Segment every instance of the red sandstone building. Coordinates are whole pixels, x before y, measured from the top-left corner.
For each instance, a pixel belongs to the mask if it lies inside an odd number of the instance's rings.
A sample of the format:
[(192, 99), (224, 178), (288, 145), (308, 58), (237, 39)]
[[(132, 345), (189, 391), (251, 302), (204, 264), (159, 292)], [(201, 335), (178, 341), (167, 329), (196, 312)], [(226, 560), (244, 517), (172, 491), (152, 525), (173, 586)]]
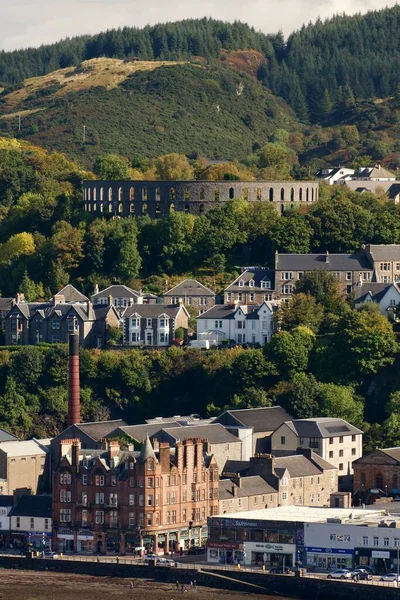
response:
[(61, 460), (53, 475), (53, 548), (63, 552), (113, 552), (123, 554), (144, 547), (155, 552), (178, 551), (193, 544), (201, 545), (207, 537), (207, 517), (218, 514), (219, 508), (219, 477), (217, 464), (213, 456), (207, 455), (208, 443), (200, 439), (188, 439), (177, 443), (173, 450), (167, 443), (161, 443), (157, 454), (147, 437), (140, 452), (121, 450), (118, 441), (109, 441), (108, 450), (81, 450), (79, 439), (61, 440)]

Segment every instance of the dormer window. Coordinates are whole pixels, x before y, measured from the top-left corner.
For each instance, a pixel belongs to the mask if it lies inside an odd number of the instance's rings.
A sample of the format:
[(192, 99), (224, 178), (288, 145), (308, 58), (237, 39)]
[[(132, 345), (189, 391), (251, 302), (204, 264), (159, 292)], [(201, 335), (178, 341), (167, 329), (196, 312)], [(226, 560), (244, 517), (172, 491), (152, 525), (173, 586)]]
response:
[(262, 280), (261, 283), (261, 288), (266, 289), (270, 289), (271, 287), (271, 282), (268, 280)]
[(241, 279), (238, 283), (239, 288), (240, 287), (243, 287), (244, 285), (244, 281), (242, 280)]
[(254, 287), (255, 285), (255, 283), (253, 279), (251, 279), (248, 284), (250, 288), (251, 287)]
[(53, 320), (52, 323), (52, 329), (54, 329), (59, 330), (60, 328), (60, 321), (56, 320)]
[(153, 459), (148, 459), (146, 466), (147, 466), (147, 470), (149, 471), (153, 471), (154, 469), (154, 464)]

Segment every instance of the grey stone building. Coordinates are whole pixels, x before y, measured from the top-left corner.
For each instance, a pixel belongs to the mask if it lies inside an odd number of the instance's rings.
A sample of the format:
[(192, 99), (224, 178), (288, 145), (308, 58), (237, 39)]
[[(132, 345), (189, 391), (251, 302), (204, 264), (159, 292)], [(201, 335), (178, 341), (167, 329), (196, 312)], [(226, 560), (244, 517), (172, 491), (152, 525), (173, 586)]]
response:
[(164, 293), (161, 297), (163, 304), (177, 304), (181, 301), (186, 307), (190, 307), (196, 310), (201, 314), (210, 308), (215, 305), (215, 293), (210, 289), (196, 280), (186, 279)]
[(305, 205), (318, 200), (319, 186), (318, 181), (131, 181), (127, 180), (115, 181), (103, 181), (89, 180), (83, 182), (83, 201), (85, 211), (96, 216), (131, 216), (148, 215), (153, 218), (164, 218), (174, 211), (183, 212), (200, 215), (233, 199), (240, 198), (250, 202), (271, 202), (280, 214), (286, 208)]
[(18, 298), (4, 319), (5, 337), (5, 345), (26, 345), (44, 343), (67, 343), (69, 334), (78, 332), (80, 345), (84, 347), (102, 347), (106, 341), (108, 327), (119, 327), (119, 317), (113, 306), (93, 306), (90, 301), (72, 286), (68, 285), (55, 295), (52, 300), (47, 302), (29, 303)]
[(227, 304), (238, 302), (245, 305), (257, 304), (261, 304), (266, 301), (271, 301), (275, 299), (274, 288), (275, 290), (275, 276), (274, 271), (267, 268), (245, 268), (241, 274), (224, 290), (224, 303)]
[(120, 314), (126, 308), (134, 304), (140, 304), (157, 303), (157, 296), (150, 293), (142, 293), (142, 291), (136, 291), (124, 285), (119, 284), (117, 285), (112, 285), (100, 291), (97, 284), (95, 287), (95, 292), (92, 296), (92, 301), (94, 306), (113, 306)]

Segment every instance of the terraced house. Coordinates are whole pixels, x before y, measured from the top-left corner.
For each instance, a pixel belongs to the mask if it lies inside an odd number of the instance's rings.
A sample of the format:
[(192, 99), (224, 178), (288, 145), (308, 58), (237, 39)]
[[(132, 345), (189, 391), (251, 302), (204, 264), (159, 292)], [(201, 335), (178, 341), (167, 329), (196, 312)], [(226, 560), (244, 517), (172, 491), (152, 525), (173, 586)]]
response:
[(215, 304), (215, 294), (213, 291), (196, 280), (186, 279), (163, 294), (161, 298), (163, 303), (175, 305), (181, 302), (186, 306), (198, 310), (200, 314), (204, 312)]
[(141, 451), (122, 451), (117, 440), (110, 441), (107, 450), (82, 450), (78, 439), (64, 440), (62, 456), (53, 476), (53, 547), (65, 552), (113, 552), (123, 554), (144, 547), (157, 553), (166, 553), (195, 544), (201, 545), (207, 536), (207, 518), (219, 513), (219, 481), (218, 468), (214, 457), (205, 452), (205, 440), (196, 438), (177, 443), (173, 452), (168, 443), (161, 443), (156, 453), (148, 437), (143, 443)]
[(136, 304), (127, 308), (123, 313), (122, 317), (123, 321), (123, 338), (124, 344), (139, 347), (167, 347), (173, 344), (176, 334), (176, 330), (180, 327), (183, 331), (183, 335), (186, 336), (189, 320), (189, 314), (185, 307), (181, 304), (175, 306), (155, 305), (151, 304), (145, 305)]

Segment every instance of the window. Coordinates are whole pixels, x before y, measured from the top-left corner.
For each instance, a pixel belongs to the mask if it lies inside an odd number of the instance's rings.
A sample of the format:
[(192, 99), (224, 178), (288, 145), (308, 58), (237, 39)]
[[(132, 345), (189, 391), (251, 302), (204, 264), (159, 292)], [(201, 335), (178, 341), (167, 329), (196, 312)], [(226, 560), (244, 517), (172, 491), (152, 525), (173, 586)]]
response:
[(383, 271), (390, 271), (390, 263), (386, 262), (380, 264), (380, 270)]
[(135, 525), (135, 513), (133, 512), (129, 512), (128, 519), (129, 517), (129, 527), (134, 527)]
[(232, 299), (232, 295), (229, 291), (226, 295), (227, 302), (230, 302)]
[(238, 286), (240, 287), (244, 287), (244, 282), (245, 281), (241, 280), (238, 282)]
[(353, 434), (352, 437), (352, 442), (355, 442), (356, 440), (356, 435)]
[(283, 272), (282, 275), (282, 280), (291, 280), (293, 277), (293, 273), (291, 272)]
[(117, 506), (118, 504), (118, 497), (116, 493), (110, 493), (109, 498), (109, 505), (112, 506)]
[(67, 485), (71, 484), (71, 474), (65, 472), (60, 474), (60, 483), (63, 484), (67, 484)]
[(237, 329), (245, 329), (245, 322), (242, 320), (238, 320), (237, 323)]
[(98, 504), (104, 504), (104, 493), (96, 493), (95, 496), (95, 503)]
[(330, 540), (331, 542), (335, 542), (337, 538), (336, 534), (330, 534)]
[(148, 526), (152, 526), (152, 513), (147, 513), (146, 519), (147, 525)]
[(88, 476), (86, 475), (82, 475), (82, 485), (87, 485), (88, 481)]
[(104, 511), (95, 511), (95, 523), (98, 524), (104, 524)]
[(96, 475), (95, 478), (95, 485), (98, 486), (104, 486), (104, 479), (105, 481), (104, 475)]
[(352, 281), (352, 272), (346, 272), (346, 281)]
[(344, 441), (344, 440), (343, 436), (340, 436), (339, 439), (339, 443), (343, 443)]
[(343, 463), (339, 463), (339, 471), (343, 471), (344, 469)]
[(20, 517), (16, 517), (16, 528), (20, 528)]
[(151, 494), (147, 496), (147, 506), (153, 506), (153, 495)]
[(81, 500), (82, 506), (84, 506), (86, 507), (88, 503), (88, 496), (87, 492), (82, 492), (81, 496)]
[(384, 546), (388, 547), (389, 545), (389, 539), (388, 537), (384, 537)]
[(334, 442), (334, 438), (330, 437), (332, 438), (329, 438), (329, 444), (331, 444), (331, 446)]
[(45, 522), (44, 526), (47, 531), (49, 528), (49, 519), (47, 518), (45, 518)]
[(255, 298), (255, 296), (254, 292), (253, 292), (249, 294), (249, 300), (252, 302), (254, 302)]
[(282, 500), (286, 500), (287, 498), (287, 494), (286, 492), (282, 492), (281, 497)]
[(343, 451), (344, 450), (339, 450), (339, 457), (343, 457), (343, 453), (344, 455)]
[(356, 456), (356, 448), (352, 448), (352, 452), (351, 450), (352, 456)]
[(266, 289), (270, 289), (271, 287), (271, 282), (269, 281), (264, 280), (262, 281), (261, 282), (261, 288)]
[(35, 528), (34, 518), (31, 517), (30, 520), (30, 528), (33, 529)]
[(333, 458), (334, 454), (333, 451), (329, 451), (329, 458)]
[(287, 477), (283, 477), (281, 482), (282, 486), (286, 486), (288, 485), (288, 481)]
[(368, 536), (363, 536), (362, 541), (363, 545), (367, 545), (369, 544), (369, 540)]
[(81, 521), (82, 527), (86, 527), (87, 525), (87, 520), (88, 512), (85, 508), (83, 511), (82, 509), (82, 516)]
[(222, 320), (215, 320), (215, 328), (219, 328), (222, 329)]
[(61, 509), (60, 512), (60, 522), (64, 522), (67, 523), (71, 522), (71, 510), (69, 509)]
[(147, 328), (151, 328), (152, 326), (152, 320), (151, 318), (147, 318), (146, 321), (146, 326)]
[(370, 281), (370, 279), (371, 273), (369, 272), (362, 272), (362, 277), (363, 281)]
[(311, 477), (310, 484), (312, 487), (314, 484), (314, 479), (315, 478)]
[(117, 480), (116, 476), (111, 476), (111, 486), (116, 486), (117, 482)]
[(130, 506), (134, 506), (135, 504), (135, 494), (129, 494), (129, 504)]
[(285, 436), (281, 436), (281, 445), (285, 445), (286, 444), (286, 440)]

